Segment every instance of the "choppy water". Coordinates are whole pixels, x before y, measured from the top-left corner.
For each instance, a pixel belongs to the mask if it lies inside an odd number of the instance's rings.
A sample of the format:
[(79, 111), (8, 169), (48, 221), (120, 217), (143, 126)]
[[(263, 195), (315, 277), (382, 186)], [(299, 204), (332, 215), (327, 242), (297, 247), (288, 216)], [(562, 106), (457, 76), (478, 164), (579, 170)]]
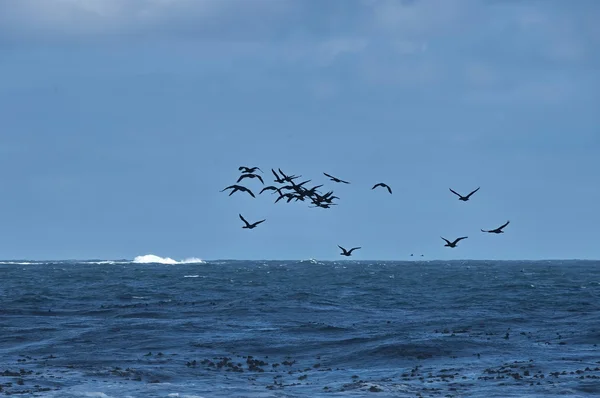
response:
[(73, 263), (0, 263), (0, 393), (50, 397), (326, 397), (338, 396), (423, 397), (599, 396), (600, 385), (600, 291), (600, 262), (325, 262), (271, 262), (221, 261), (198, 264)]

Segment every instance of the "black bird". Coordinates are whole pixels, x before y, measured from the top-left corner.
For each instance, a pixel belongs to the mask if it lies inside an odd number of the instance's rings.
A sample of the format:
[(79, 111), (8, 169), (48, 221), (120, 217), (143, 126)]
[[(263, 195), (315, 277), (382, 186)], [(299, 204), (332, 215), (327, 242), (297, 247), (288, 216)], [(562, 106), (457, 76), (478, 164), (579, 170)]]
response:
[(276, 179), (273, 181), (280, 184), (282, 184), (287, 181), (283, 180), (285, 179), (280, 178), (280, 177), (274, 169), (271, 169), (271, 170), (274, 175)]
[(278, 170), (282, 177), (285, 182), (293, 182), (293, 180), (298, 178), (302, 176), (290, 175), (286, 175), (279, 167)]
[(246, 225), (241, 228), (248, 229), (252, 229), (254, 228), (261, 223), (265, 221), (265, 219), (261, 220), (251, 224), (240, 214), (239, 215), (240, 218), (245, 224)]
[(468, 238), (468, 237), (464, 236), (466, 237), (460, 237), (456, 239), (452, 242), (442, 237), (441, 237), (444, 241), (448, 242), (443, 246), (446, 246), (451, 248), (455, 248), (458, 242), (461, 240)]
[(350, 184), (349, 182), (345, 181), (330, 175), (326, 173), (323, 173), (323, 174), (331, 179), (331, 181), (332, 181), (340, 183)]
[(382, 187), (388, 188), (386, 189), (388, 190), (390, 194), (392, 194), (392, 190), (391, 189), (387, 184), (383, 183), (379, 183), (375, 184), (372, 188), (372, 190), (379, 186)]
[(505, 232), (501, 230), (506, 227), (510, 222), (511, 221), (507, 221), (506, 223), (499, 227), (495, 229), (491, 230), (485, 230), (481, 229), (482, 232), (493, 233), (498, 234), (503, 233)]
[(264, 185), (264, 182), (261, 176), (259, 175), (254, 174), (250, 173), (246, 173), (244, 174), (243, 174), (238, 178), (237, 183), (238, 183), (245, 178), (253, 178), (251, 179), (257, 178), (260, 180), (263, 185)]
[(265, 191), (267, 190), (271, 190), (275, 191), (280, 192), (280, 189), (274, 186), (269, 186), (265, 187), (258, 193), (261, 194)]
[(257, 170), (262, 171), (259, 167), (251, 167), (241, 166), (237, 169), (240, 171), (242, 171), (242, 173), (253, 173)]
[(338, 245), (338, 247), (342, 250), (342, 254), (341, 252), (340, 255), (347, 256), (351, 256), (353, 251), (362, 248), (360, 247), (355, 247), (349, 250), (347, 250), (342, 247)]
[(229, 186), (220, 191), (221, 192), (222, 192), (228, 189), (232, 189), (232, 190), (229, 195), (230, 196), (237, 191), (247, 192), (248, 193), (253, 197), (255, 198), (255, 196), (250, 189), (240, 185), (233, 185)]
[(464, 201), (468, 201), (470, 197), (480, 189), (480, 187), (479, 187), (473, 191), (466, 196), (463, 196), (458, 193), (450, 188), (450, 191), (456, 195), (459, 196), (459, 200)]

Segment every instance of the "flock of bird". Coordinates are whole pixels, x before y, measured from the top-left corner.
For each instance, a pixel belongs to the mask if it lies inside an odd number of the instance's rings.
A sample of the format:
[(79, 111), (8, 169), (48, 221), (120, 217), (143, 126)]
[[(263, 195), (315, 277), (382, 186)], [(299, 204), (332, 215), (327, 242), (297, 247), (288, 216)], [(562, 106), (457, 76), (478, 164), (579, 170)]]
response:
[[(318, 185), (308, 188), (304, 186), (312, 180), (306, 180), (300, 183), (294, 181), (303, 176), (297, 175), (286, 175), (280, 168), (276, 171), (272, 168), (271, 171), (275, 178), (274, 182), (280, 186), (271, 185), (263, 187), (259, 193), (259, 195), (266, 191), (273, 191), (272, 194), (278, 193), (279, 194), (274, 204), (283, 199), (289, 204), (292, 200), (305, 202), (308, 200), (312, 206), (308, 207), (330, 208), (336, 205), (333, 201), (340, 198), (335, 196), (333, 191), (331, 190), (323, 194), (318, 191), (324, 184)], [(219, 192), (223, 192), (230, 189), (229, 197), (236, 192), (244, 192), (255, 198), (255, 194), (248, 188), (239, 184), (246, 179), (257, 179), (264, 185), (265, 183), (262, 177), (255, 172), (259, 171), (263, 173), (259, 167), (254, 167), (240, 166), (238, 169), (241, 173), (235, 184), (228, 186)], [(248, 229), (254, 229), (260, 224), (266, 221), (266, 219), (260, 220), (253, 223), (248, 222), (240, 213), (239, 217), (244, 224), (241, 228)], [(468, 238), (468, 236), (457, 237), (454, 241), (441, 237), (446, 243), (444, 247), (455, 248), (460, 241)], [(481, 188), (479, 187), (465, 196), (464, 196), (450, 188), (451, 192), (459, 197), (460, 201), (466, 202)], [(507, 221), (506, 223), (497, 228), (490, 230), (481, 229), (482, 232), (497, 234), (504, 233), (503, 229), (511, 222)], [(340, 255), (350, 257), (354, 250), (362, 249), (359, 247), (354, 247), (348, 250), (339, 245), (338, 246), (342, 251)], [(370, 189), (373, 190), (379, 187), (384, 188), (392, 195), (392, 190), (390, 186), (382, 182), (378, 182)], [(327, 173), (322, 173), (335, 183), (350, 184), (349, 182), (333, 176)]]

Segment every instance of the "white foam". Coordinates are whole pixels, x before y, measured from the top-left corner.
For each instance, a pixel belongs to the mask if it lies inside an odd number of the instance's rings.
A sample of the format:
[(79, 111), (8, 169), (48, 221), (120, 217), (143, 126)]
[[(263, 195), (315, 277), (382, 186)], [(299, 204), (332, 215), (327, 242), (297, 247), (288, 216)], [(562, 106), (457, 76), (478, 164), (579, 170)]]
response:
[(185, 259), (181, 261), (177, 261), (169, 257), (164, 258), (151, 254), (146, 254), (148, 255), (137, 256), (134, 258), (133, 263), (144, 264), (154, 263), (163, 264), (173, 265), (180, 264), (187, 264), (204, 263), (204, 261), (198, 258), (193, 257)]

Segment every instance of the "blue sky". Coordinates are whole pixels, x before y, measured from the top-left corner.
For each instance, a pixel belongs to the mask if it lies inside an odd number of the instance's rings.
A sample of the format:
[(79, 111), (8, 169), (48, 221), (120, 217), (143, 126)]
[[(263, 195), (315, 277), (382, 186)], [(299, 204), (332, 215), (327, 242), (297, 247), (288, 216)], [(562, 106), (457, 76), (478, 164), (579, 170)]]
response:
[[(45, 0), (0, 0), (0, 259), (130, 258), (148, 253), (175, 258), (232, 259), (340, 259), (338, 247), (362, 246), (352, 259), (409, 259), (410, 252), (428, 259), (507, 259), (600, 258), (597, 227), (600, 222), (600, 50), (600, 2), (593, 0), (564, 1), (422, 0), (407, 1), (165, 0)], [(305, 176), (334, 189), (341, 198), (336, 209), (312, 209), (301, 203), (273, 204), (275, 197), (267, 193), (255, 199), (236, 194), (230, 197), (218, 191), (237, 180), (239, 165), (260, 166), (270, 183), (270, 167)], [(447, 188), (466, 193), (480, 185), (482, 189), (467, 203), (460, 202)], [(241, 229), (240, 212), (249, 220), (268, 219), (253, 231)], [(444, 248), (440, 235), (449, 238), (470, 236), (455, 249)], [(348, 187), (327, 182), (322, 171), (352, 181)], [(502, 224), (511, 219), (504, 235), (489, 235), (479, 232)], [(393, 195), (369, 187), (382, 180), (394, 189)], [(261, 183), (255, 180), (245, 185), (258, 192)]]

